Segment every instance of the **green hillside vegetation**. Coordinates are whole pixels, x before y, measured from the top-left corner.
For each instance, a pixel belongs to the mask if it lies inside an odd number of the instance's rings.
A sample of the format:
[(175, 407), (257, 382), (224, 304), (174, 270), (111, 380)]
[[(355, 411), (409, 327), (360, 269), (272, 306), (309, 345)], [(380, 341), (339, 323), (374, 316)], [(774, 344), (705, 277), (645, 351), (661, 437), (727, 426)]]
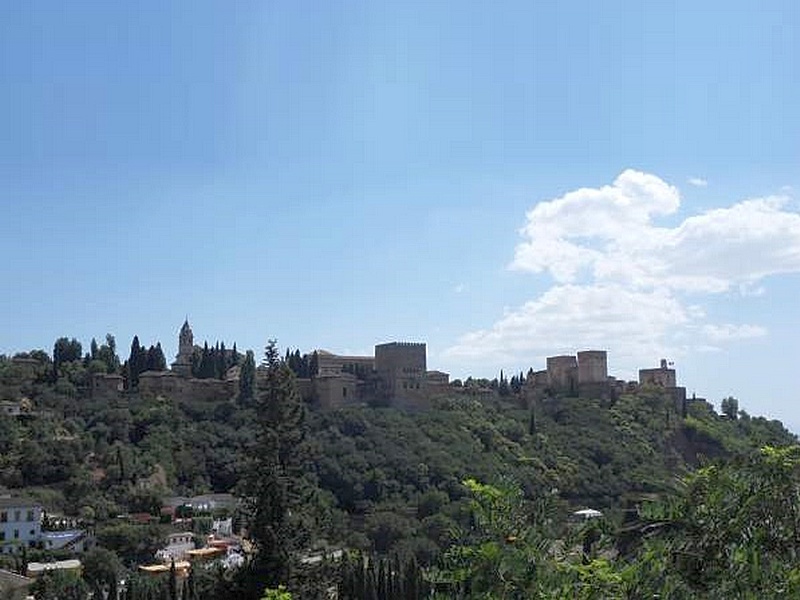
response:
[[(558, 597), (559, 585), (586, 580), (602, 589), (596, 597), (633, 597), (650, 559), (666, 568), (677, 563), (665, 548), (674, 543), (712, 568), (714, 578), (732, 565), (752, 567), (748, 557), (757, 550), (757, 537), (740, 540), (742, 549), (731, 551), (720, 519), (717, 550), (705, 547), (710, 541), (693, 530), (702, 519), (689, 498), (703, 497), (732, 519), (753, 519), (771, 508), (767, 505), (738, 516), (732, 498), (755, 480), (759, 470), (769, 469), (775, 489), (760, 489), (764, 503), (778, 488), (783, 492), (795, 485), (796, 456), (760, 448), (790, 448), (798, 440), (779, 423), (732, 410), (732, 398), (726, 401), (727, 415), (719, 415), (704, 400), (678, 405), (659, 389), (644, 389), (612, 401), (554, 397), (529, 406), (519, 384), (509, 387), (485, 381), (495, 392), (477, 397), (460, 386), (433, 402), (431, 409), (411, 413), (388, 407), (353, 406), (327, 411), (304, 410), (282, 434), (304, 447), (292, 479), (276, 470), (279, 486), (308, 489), (289, 512), (294, 522), (301, 517), (305, 548), (344, 548), (404, 565), (444, 597), (468, 597), (482, 588), (491, 597)], [(73, 517), (95, 532), (98, 542), (124, 570), (151, 559), (169, 528), (157, 520), (164, 496), (262, 489), (263, 479), (252, 480), (253, 458), (278, 428), (265, 419), (264, 389), (235, 400), (178, 402), (166, 396), (147, 397), (130, 389), (119, 402), (97, 401), (90, 393), (93, 372), (125, 372), (129, 365), (116, 357), (111, 335), (105, 344), (83, 357), (78, 343), (62, 338), (56, 343), (55, 362), (42, 350), (22, 355), (25, 364), (0, 356), (0, 400), (21, 402), (21, 416), (0, 415), (0, 486), (40, 500), (48, 511)], [(259, 586), (206, 575), (207, 597), (223, 598), (226, 588), (244, 598), (260, 596)], [(588, 507), (604, 511), (603, 527), (589, 537), (568, 525), (570, 512)], [(709, 593), (689, 564), (680, 563), (669, 583), (689, 596)], [(506, 591), (493, 586), (491, 572), (507, 559), (511, 585)], [(360, 566), (346, 575), (349, 582), (378, 579), (378, 566), (363, 571)], [(148, 513), (156, 517), (148, 526), (117, 518), (129, 513)], [(285, 577), (261, 579), (262, 585), (298, 584), (287, 567)], [(579, 561), (570, 560), (573, 535), (587, 551)], [(538, 561), (549, 566), (533, 577), (519, 565)], [(500, 517), (525, 524), (499, 533)], [(665, 535), (641, 535), (642, 527), (655, 523)], [(761, 564), (767, 574), (777, 572), (781, 550), (774, 561)], [(29, 560), (53, 558), (52, 552), (30, 550)], [(235, 518), (244, 525), (255, 514), (246, 510)], [(792, 572), (779, 571), (791, 589)], [(157, 363), (161, 365), (160, 346), (153, 346)], [(799, 513), (795, 494), (788, 509)], [(285, 363), (273, 355), (272, 360), (288, 373)], [(3, 557), (6, 566), (15, 567), (14, 558)], [(298, 597), (316, 597), (306, 588)], [(724, 465), (741, 465), (735, 473)]]

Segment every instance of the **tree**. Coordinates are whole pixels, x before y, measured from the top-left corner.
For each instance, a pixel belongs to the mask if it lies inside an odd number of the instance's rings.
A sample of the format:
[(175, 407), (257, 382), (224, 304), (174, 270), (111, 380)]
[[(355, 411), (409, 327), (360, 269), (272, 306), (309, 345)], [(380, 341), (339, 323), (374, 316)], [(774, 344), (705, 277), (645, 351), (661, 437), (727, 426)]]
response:
[(216, 354), (215, 349), (209, 347), (207, 342), (205, 342), (202, 351), (197, 371), (194, 376), (203, 379), (216, 378)]
[(89, 587), (77, 574), (59, 571), (49, 571), (38, 577), (31, 587), (31, 591), (37, 600), (85, 600), (89, 591)]
[(159, 341), (155, 347), (151, 345), (148, 349), (146, 355), (146, 371), (162, 371), (166, 370), (166, 360)]
[(292, 600), (292, 594), (285, 590), (287, 589), (282, 585), (277, 588), (269, 588), (265, 589), (261, 600)]
[(309, 483), (306, 476), (310, 466), (306, 435), (305, 408), (295, 388), (293, 375), (284, 361), (280, 359), (275, 341), (271, 340), (267, 345), (263, 362), (264, 378), (259, 384), (255, 405), (258, 417), (258, 438), (251, 453), (252, 459), (243, 483), (244, 500), (249, 511), (249, 536), (257, 552), (248, 566), (243, 593), (246, 598), (258, 598), (265, 584), (272, 589), (289, 583), (293, 564), (300, 550), (308, 546), (309, 534), (305, 519), (309, 495)]
[(85, 554), (82, 558), (83, 579), (88, 583), (111, 587), (116, 586), (119, 575), (122, 570), (122, 565), (119, 559), (115, 553), (102, 547), (96, 547)]
[(230, 365), (235, 366), (239, 365), (241, 357), (237, 349), (237, 345), (234, 341), (233, 347), (231, 352), (231, 356)]
[(97, 356), (92, 357), (102, 361), (106, 364), (108, 373), (115, 373), (119, 372), (120, 366), (120, 360), (117, 354), (116, 347), (115, 337), (109, 333), (106, 336), (106, 343), (100, 346), (97, 352)]
[[(642, 570), (649, 558), (660, 553), (661, 571), (668, 570), (689, 592), (684, 597), (700, 597), (712, 599), (774, 597), (788, 598), (800, 597), (800, 573), (796, 558), (800, 552), (800, 506), (797, 501), (800, 491), (800, 445), (777, 448), (767, 446), (748, 456), (740, 456), (729, 462), (711, 464), (688, 476), (679, 494), (670, 499), (647, 506), (643, 512), (648, 530), (643, 550), (639, 552), (637, 569)], [(648, 590), (638, 587), (635, 597), (652, 597), (652, 587)], [(646, 578), (639, 577), (641, 586), (648, 585)], [(662, 597), (679, 597), (674, 594), (662, 593)]]
[(472, 478), (463, 482), (472, 495), (472, 528), (458, 536), (459, 542), (444, 553), (441, 569), (432, 573), (432, 579), (442, 586), (448, 586), (451, 597), (461, 597), (500, 598), (540, 597), (536, 590), (548, 563), (552, 566), (548, 554), (555, 538), (551, 522), (555, 507), (551, 497), (543, 496), (532, 502), (527, 501), (518, 487), (511, 486), (499, 487), (480, 483)]
[(729, 419), (736, 420), (738, 415), (738, 400), (731, 396), (730, 396), (722, 400), (721, 404), (721, 408), (722, 414), (729, 418)]
[(147, 358), (146, 352), (140, 344), (139, 338), (136, 334), (132, 341), (130, 354), (127, 362), (128, 372), (128, 385), (129, 389), (134, 389), (138, 387), (139, 379), (139, 374), (145, 370)]
[(222, 342), (216, 350), (215, 363), (215, 376), (220, 379), (225, 379), (228, 367), (227, 354), (224, 342)]
[(53, 358), (54, 373), (57, 377), (60, 365), (70, 362), (82, 359), (82, 345), (74, 338), (70, 339), (62, 337), (57, 339), (54, 345)]
[(252, 351), (248, 350), (241, 367), (239, 383), (239, 400), (243, 403), (247, 403), (253, 399), (255, 390), (255, 383), (256, 369), (254, 355)]

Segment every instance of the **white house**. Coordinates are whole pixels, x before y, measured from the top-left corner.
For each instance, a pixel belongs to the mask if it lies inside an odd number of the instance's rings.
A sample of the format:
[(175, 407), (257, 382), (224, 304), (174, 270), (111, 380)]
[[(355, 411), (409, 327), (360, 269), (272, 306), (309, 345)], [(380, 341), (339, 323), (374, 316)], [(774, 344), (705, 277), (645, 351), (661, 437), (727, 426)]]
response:
[(41, 523), (42, 509), (41, 505), (35, 502), (16, 498), (0, 497), (0, 552), (5, 553), (11, 553), (19, 551), (23, 547), (33, 547), (41, 538)]

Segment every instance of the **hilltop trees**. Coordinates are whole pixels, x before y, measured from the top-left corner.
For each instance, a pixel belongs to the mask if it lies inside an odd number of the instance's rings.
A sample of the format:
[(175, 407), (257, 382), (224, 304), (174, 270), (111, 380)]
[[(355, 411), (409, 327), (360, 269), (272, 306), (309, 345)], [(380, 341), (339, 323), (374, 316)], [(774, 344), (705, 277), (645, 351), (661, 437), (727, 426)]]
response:
[(140, 374), (147, 371), (166, 371), (167, 363), (159, 341), (155, 346), (146, 348), (140, 344), (138, 336), (134, 336), (131, 346), (130, 355), (124, 366), (124, 370), (127, 375), (128, 389), (134, 389), (138, 387), (139, 379)]
[(61, 337), (56, 340), (53, 351), (53, 359), (54, 375), (58, 376), (59, 368), (62, 364), (82, 360), (82, 346), (75, 338), (69, 339), (65, 337)]
[(192, 375), (197, 378), (204, 379), (209, 379), (213, 378), (224, 379), (229, 368), (239, 363), (240, 357), (236, 348), (235, 343), (232, 350), (226, 350), (224, 343), (217, 343), (211, 348), (206, 341), (201, 351), (196, 351), (192, 357)]
[(104, 365), (107, 373), (117, 373), (120, 368), (120, 361), (117, 354), (115, 337), (109, 333), (105, 337), (106, 343), (99, 347), (94, 337), (91, 341), (89, 357), (91, 361), (98, 361)]
[(730, 396), (722, 400), (721, 404), (721, 408), (722, 414), (733, 420), (737, 419), (738, 415), (738, 400), (731, 396)]

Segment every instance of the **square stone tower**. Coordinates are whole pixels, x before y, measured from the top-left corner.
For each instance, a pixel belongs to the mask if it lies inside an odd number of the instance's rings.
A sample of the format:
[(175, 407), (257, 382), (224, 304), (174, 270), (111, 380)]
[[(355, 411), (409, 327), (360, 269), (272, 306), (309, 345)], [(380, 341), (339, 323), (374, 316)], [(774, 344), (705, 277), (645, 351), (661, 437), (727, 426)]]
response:
[(424, 401), (426, 397), (426, 343), (391, 342), (375, 346), (375, 370), (380, 382), (384, 395), (394, 403), (398, 401), (402, 404), (414, 405)]

